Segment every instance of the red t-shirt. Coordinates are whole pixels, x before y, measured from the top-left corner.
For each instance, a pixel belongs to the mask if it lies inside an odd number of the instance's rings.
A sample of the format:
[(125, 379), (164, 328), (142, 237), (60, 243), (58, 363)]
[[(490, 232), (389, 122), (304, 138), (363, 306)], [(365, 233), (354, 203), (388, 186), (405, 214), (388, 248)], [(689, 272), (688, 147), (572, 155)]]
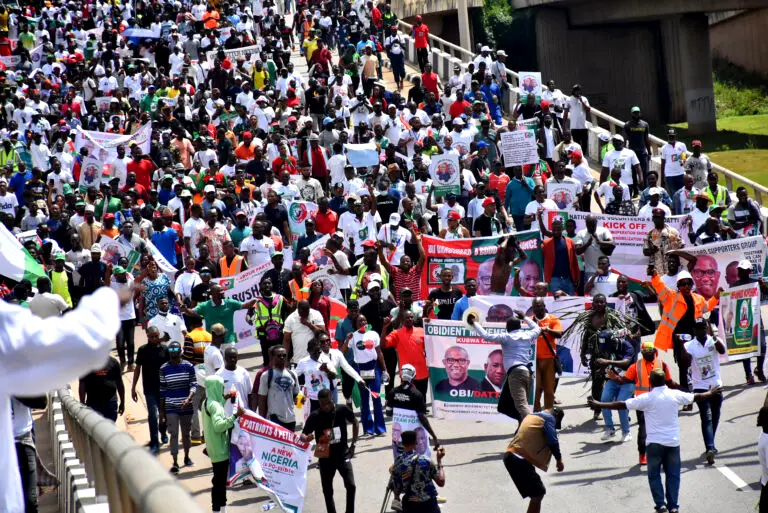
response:
[(272, 161), (272, 166), (273, 172), (276, 177), (279, 177), (281, 172), (285, 169), (289, 171), (289, 173), (293, 175), (298, 173), (296, 164), (296, 160), (293, 156), (289, 156), (287, 159), (283, 159), (280, 155)]
[(417, 26), (413, 26), (412, 31), (413, 36), (415, 40), (415, 48), (420, 49), (428, 47), (428, 40), (429, 30), (427, 26), (423, 23)]
[(510, 181), (510, 177), (505, 173), (498, 175), (491, 173), (489, 177), (489, 187), (497, 191), (502, 204), (505, 200), (506, 186)]
[(467, 107), (472, 105), (467, 101), (463, 99), (462, 100), (453, 102), (449, 109), (449, 114), (451, 118), (455, 118), (461, 116), (464, 112)]
[(423, 86), (426, 90), (435, 94), (436, 99), (439, 99), (439, 91), (437, 86), (438, 82), (438, 75), (433, 72), (431, 73), (423, 73), (421, 76)]
[(148, 156), (147, 158), (143, 158), (139, 161), (131, 160), (126, 167), (128, 173), (133, 172), (136, 174), (136, 183), (143, 186), (147, 189), (151, 189), (151, 179), (152, 173), (155, 169), (155, 165)]
[(324, 214), (318, 210), (314, 216), (317, 232), (324, 235), (329, 235), (337, 232), (338, 216), (334, 211), (329, 208), (327, 212)]

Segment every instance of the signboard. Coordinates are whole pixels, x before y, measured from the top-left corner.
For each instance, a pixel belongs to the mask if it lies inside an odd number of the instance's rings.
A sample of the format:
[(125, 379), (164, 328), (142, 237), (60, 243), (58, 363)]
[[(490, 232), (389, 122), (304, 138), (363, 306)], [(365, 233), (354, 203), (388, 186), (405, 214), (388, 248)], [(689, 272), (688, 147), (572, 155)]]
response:
[(746, 359), (759, 354), (759, 344), (761, 329), (760, 292), (758, 282), (746, 285), (734, 287), (721, 293), (719, 307), (719, 336), (725, 340), (726, 350), (723, 360), (730, 361)]
[(517, 130), (519, 131), (504, 132), (500, 134), (501, 151), (505, 167), (520, 166), (531, 164), (537, 164), (539, 161), (539, 157), (536, 137), (534, 130)]
[(534, 94), (536, 98), (536, 104), (539, 104), (541, 100), (542, 88), (542, 83), (541, 72), (535, 72), (521, 71), (519, 74), (520, 101), (525, 104), (526, 100), (525, 97), (529, 94)]
[(461, 172), (458, 155), (452, 153), (436, 154), (431, 158), (430, 171), (430, 176), (435, 187), (434, 192), (435, 197), (443, 197), (449, 194), (454, 194), (459, 195), (461, 192)]
[(582, 190), (582, 185), (578, 182), (556, 182), (554, 178), (550, 178), (546, 184), (546, 188), (547, 198), (551, 199), (557, 204), (560, 209), (567, 210), (573, 210), (576, 208), (577, 196)]
[[(219, 278), (212, 280), (221, 286), (225, 297), (242, 302), (250, 301), (259, 295), (259, 284), (264, 274), (274, 267), (270, 261), (256, 267), (251, 268), (234, 276)], [(246, 310), (235, 311), (234, 318), (234, 328), (236, 332), (238, 343), (238, 348), (242, 348), (257, 344), (259, 342), (252, 324), (248, 319)]]

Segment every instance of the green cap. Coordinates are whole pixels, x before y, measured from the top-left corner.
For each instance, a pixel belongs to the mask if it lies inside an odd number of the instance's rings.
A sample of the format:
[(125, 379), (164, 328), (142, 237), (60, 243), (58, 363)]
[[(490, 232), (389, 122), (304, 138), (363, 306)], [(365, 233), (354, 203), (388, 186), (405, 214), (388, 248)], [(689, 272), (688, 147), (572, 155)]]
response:
[(276, 251), (272, 254), (272, 258), (276, 256), (283, 256), (283, 251), (279, 250), (281, 251)]
[(54, 260), (57, 261), (64, 261), (66, 260), (66, 256), (63, 252), (59, 252), (54, 256)]
[(175, 177), (171, 174), (165, 174), (162, 179), (163, 181), (169, 179), (173, 180), (174, 178)]
[(121, 266), (114, 266), (112, 270), (112, 273), (115, 274), (124, 274), (126, 273), (126, 269)]
[(85, 201), (81, 200), (76, 202), (75, 206), (86, 206), (86, 205)]
[(631, 113), (639, 112), (641, 111), (639, 106), (633, 106), (631, 110)]
[(62, 188), (63, 192), (63, 193), (65, 196), (71, 194), (73, 194), (73, 190), (70, 184), (64, 184)]

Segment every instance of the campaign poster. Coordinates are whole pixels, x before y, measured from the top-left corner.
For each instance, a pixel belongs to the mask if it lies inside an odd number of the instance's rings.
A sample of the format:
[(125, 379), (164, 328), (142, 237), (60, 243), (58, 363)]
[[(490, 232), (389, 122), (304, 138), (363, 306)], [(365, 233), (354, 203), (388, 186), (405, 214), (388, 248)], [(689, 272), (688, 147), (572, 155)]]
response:
[(79, 183), (79, 190), (84, 193), (84, 192), (91, 188), (98, 189), (100, 185), (105, 161), (89, 156), (83, 159)]
[(734, 287), (721, 293), (719, 307), (719, 335), (725, 340), (726, 348), (726, 356), (721, 360), (732, 361), (746, 359), (759, 354), (759, 344), (761, 329), (760, 292), (758, 282), (746, 285)]
[(339, 300), (343, 299), (340, 280), (345, 278), (337, 274), (330, 274), (327, 269), (322, 269), (307, 275), (312, 282), (319, 281), (323, 284), (323, 295), (327, 297)]
[[(521, 310), (528, 318), (533, 316), (533, 297), (509, 297), (487, 296), (476, 296), (469, 299), (469, 304), (472, 311), (480, 313), (480, 322), (504, 322), (514, 315), (514, 310)], [(552, 341), (563, 368), (563, 377), (573, 377), (588, 376), (590, 371), (588, 367), (582, 367), (580, 355), (582, 338), (573, 336), (566, 339), (556, 339)], [(564, 297), (557, 299), (547, 296), (544, 300), (547, 312), (561, 320), (563, 330), (567, 330), (572, 324), (577, 315), (586, 309), (587, 297)]]
[[(247, 302), (259, 296), (259, 285), (263, 275), (274, 267), (270, 261), (230, 277), (219, 278), (212, 280), (222, 287), (225, 297), (242, 302)], [(253, 324), (249, 318), (247, 310), (241, 309), (234, 313), (233, 322), (238, 342), (238, 347), (242, 349), (259, 343)]]
[(500, 141), (501, 151), (505, 167), (521, 166), (532, 164), (537, 164), (539, 161), (538, 147), (535, 132), (532, 130), (519, 130), (517, 131), (504, 132), (500, 134)]
[(133, 246), (121, 243), (107, 236), (102, 235), (99, 241), (102, 251), (102, 256), (101, 260), (106, 263), (115, 266), (119, 265), (119, 259), (125, 257), (128, 261), (128, 268), (129, 270), (138, 265), (140, 260), (140, 254), (134, 250)]
[(561, 210), (574, 210), (577, 206), (577, 196), (581, 193), (582, 189), (581, 183), (565, 182), (556, 182), (554, 178), (550, 178), (545, 185), (547, 198), (552, 199)]
[[(433, 320), (425, 325), (425, 344), (427, 364), (429, 369), (433, 401), (433, 413), (436, 418), (447, 419), (459, 419), (479, 421), (508, 421), (512, 419), (496, 410), (507, 371), (504, 367), (502, 350), (500, 344), (484, 341), (473, 328), (460, 321), (439, 321)], [(506, 332), (504, 323), (484, 323), (483, 327), (490, 333)], [(531, 361), (535, 360), (536, 341), (531, 344)], [(532, 405), (535, 392), (535, 379), (528, 402)]]
[(269, 495), (283, 511), (290, 513), (301, 513), (306, 491), (307, 469), (311, 455), (309, 442), (301, 442), (300, 433), (295, 433), (261, 417), (256, 413), (246, 409), (244, 414), (234, 426), (231, 436), (229, 480), (228, 485), (233, 485), (244, 480), (250, 480)]
[(289, 203), (288, 210), (288, 215), (289, 225), (291, 232), (291, 239), (292, 247), (295, 248), (300, 236), (306, 234), (305, 222), (310, 216), (314, 216), (318, 209), (317, 203), (296, 200)]
[(430, 170), (430, 176), (434, 185), (434, 193), (435, 197), (443, 197), (449, 194), (454, 194), (459, 195), (461, 192), (461, 173), (458, 155), (446, 153), (435, 155), (431, 157)]
[(152, 124), (151, 122), (138, 129), (135, 133), (128, 135), (83, 130), (78, 127), (75, 142), (75, 149), (82, 154), (82, 148), (87, 148), (89, 156), (93, 157), (105, 162), (117, 156), (117, 146), (124, 146), (128, 153), (130, 143), (136, 143), (145, 155), (150, 154), (150, 148), (152, 129)]
[(415, 431), (417, 436), (417, 443), (416, 452), (421, 455), (429, 458), (431, 453), (429, 435), (421, 423), (417, 411), (400, 408), (393, 408), (391, 431), (392, 431), (392, 442), (393, 454), (395, 458), (402, 453), (402, 441), (401, 436), (403, 431)]
[[(654, 226), (650, 218), (631, 217), (562, 210), (563, 211), (545, 211), (541, 218), (549, 230), (553, 221), (559, 218), (564, 223), (569, 220), (575, 220), (577, 232), (586, 229), (586, 218), (592, 214), (597, 220), (597, 226), (605, 228), (611, 233), (616, 246), (610, 257), (611, 266), (614, 270), (627, 276), (637, 282), (646, 281), (649, 258), (643, 254), (643, 246), (650, 231)], [(686, 230), (682, 229), (681, 224), (685, 216), (671, 216), (666, 218), (666, 224), (679, 232), (684, 245), (688, 242)]]
[(694, 291), (708, 299), (714, 295), (719, 287), (728, 290), (738, 279), (738, 273), (737, 268), (740, 261), (746, 259), (751, 262), (753, 269), (751, 277), (756, 279), (765, 276), (765, 264), (768, 248), (762, 236), (755, 236), (730, 240), (706, 245), (686, 248), (686, 252), (696, 257), (696, 261), (691, 272), (695, 286)]
[(539, 104), (541, 100), (542, 88), (542, 83), (541, 72), (535, 72), (521, 71), (518, 76), (520, 92), (520, 100), (522, 103), (526, 103), (526, 96), (529, 94), (534, 94), (536, 98), (536, 104)]
[[(476, 278), (478, 283), (477, 295), (519, 295), (514, 286), (514, 271), (510, 272), (503, 287), (498, 283), (492, 283), (493, 267), (499, 267), (495, 257), (505, 236), (497, 236), (451, 240), (447, 240), (431, 236), (423, 236), (423, 243), (426, 255), (422, 277), (421, 297), (416, 299), (426, 299), (430, 291), (441, 285), (440, 273), (445, 268), (450, 268), (453, 272), (453, 285), (463, 286), (467, 278)], [(535, 284), (543, 280), (543, 261), (539, 231), (528, 230), (514, 235), (520, 247), (526, 253), (527, 259), (519, 265), (522, 289), (532, 291)]]

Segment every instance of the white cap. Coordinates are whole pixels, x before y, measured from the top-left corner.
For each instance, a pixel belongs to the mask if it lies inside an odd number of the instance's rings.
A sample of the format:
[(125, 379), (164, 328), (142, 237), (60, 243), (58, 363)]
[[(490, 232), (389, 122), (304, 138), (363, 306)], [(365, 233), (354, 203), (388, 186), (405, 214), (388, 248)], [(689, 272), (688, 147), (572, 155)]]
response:
[(693, 279), (691, 275), (688, 271), (684, 270), (678, 273), (676, 283), (678, 283), (683, 280), (689, 280), (693, 281)]
[(214, 185), (209, 184), (204, 187), (204, 193), (212, 192), (216, 193), (216, 189)]
[(92, 253), (102, 253), (102, 251), (101, 246), (97, 243), (93, 243), (90, 249), (91, 254)]
[(377, 281), (375, 281), (371, 280), (367, 286), (366, 290), (369, 291), (370, 291), (375, 288), (381, 288), (381, 284)]
[(390, 225), (399, 225), (401, 220), (401, 216), (397, 213), (395, 212), (390, 215), (389, 222)]
[(416, 370), (414, 366), (410, 364), (406, 364), (401, 367), (401, 377), (402, 381), (410, 382), (414, 379), (416, 374)]
[(738, 264), (737, 268), (751, 271), (753, 270), (753, 266), (749, 259), (742, 259)]
[(95, 211), (95, 206), (93, 205), (86, 205), (85, 210), (85, 212), (89, 212), (94, 213)]
[(598, 136), (598, 139), (603, 142), (607, 142), (610, 140), (610, 136), (609, 133), (605, 132), (601, 132)]
[(617, 133), (618, 134), (613, 134), (611, 137), (612, 140), (616, 140), (619, 141), (624, 142), (624, 140), (623, 136)]
[(663, 190), (659, 187), (653, 187), (649, 189), (649, 196), (657, 195), (661, 196), (663, 194)]
[(490, 52), (491, 50), (489, 46), (482, 46), (481, 49), (481, 53), (484, 52)]

